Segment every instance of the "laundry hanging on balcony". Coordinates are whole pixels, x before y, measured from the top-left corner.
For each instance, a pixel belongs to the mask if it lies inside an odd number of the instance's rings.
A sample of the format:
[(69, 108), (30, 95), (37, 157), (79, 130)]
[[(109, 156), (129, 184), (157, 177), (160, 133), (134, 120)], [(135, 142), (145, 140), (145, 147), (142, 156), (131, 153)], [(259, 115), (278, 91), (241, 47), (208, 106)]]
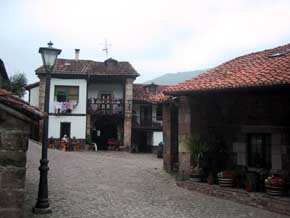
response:
[(55, 113), (59, 114), (64, 113), (71, 113), (71, 112), (75, 107), (76, 109), (77, 103), (77, 101), (61, 102), (55, 101), (54, 103), (55, 109)]

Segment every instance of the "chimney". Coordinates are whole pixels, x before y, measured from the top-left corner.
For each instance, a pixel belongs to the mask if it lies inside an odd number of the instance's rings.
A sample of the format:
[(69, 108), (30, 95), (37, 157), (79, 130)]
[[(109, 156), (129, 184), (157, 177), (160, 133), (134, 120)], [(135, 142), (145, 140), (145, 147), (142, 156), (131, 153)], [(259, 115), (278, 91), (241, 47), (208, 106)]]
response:
[(79, 60), (79, 55), (80, 49), (75, 49), (75, 60)]

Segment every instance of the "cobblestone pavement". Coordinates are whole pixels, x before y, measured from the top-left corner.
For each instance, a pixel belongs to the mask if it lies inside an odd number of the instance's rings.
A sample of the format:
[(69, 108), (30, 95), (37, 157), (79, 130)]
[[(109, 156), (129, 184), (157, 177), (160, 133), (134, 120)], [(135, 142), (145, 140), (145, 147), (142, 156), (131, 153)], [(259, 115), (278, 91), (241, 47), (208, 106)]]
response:
[(26, 188), (26, 218), (36, 217), (45, 218), (60, 218), (64, 217), (75, 218), (111, 218), (115, 217), (122, 218), (149, 218), (153, 217), (176, 218), (194, 217), (199, 218), (239, 218), (243, 217), (268, 218), (286, 218), (288, 217), (256, 208), (242, 205), (193, 192), (177, 187), (173, 178), (162, 170), (162, 161), (151, 154), (132, 154), (124, 152), (64, 152), (56, 150), (49, 150), (50, 167), (49, 176), (49, 198), (53, 213), (48, 215), (33, 215), (30, 210), (34, 204), (37, 193), (38, 181), (39, 175), (38, 170), (40, 154), (40, 147), (33, 144), (29, 146), (27, 165)]

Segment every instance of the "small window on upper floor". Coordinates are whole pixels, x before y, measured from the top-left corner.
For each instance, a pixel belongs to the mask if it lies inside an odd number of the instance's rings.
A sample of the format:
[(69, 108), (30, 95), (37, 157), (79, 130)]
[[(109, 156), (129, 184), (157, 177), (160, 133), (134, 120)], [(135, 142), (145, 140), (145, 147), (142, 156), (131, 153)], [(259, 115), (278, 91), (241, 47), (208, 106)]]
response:
[(145, 90), (148, 92), (153, 93), (151, 94), (156, 94), (157, 92), (157, 87), (159, 86), (153, 83), (152, 83), (149, 85), (144, 86)]
[(55, 101), (62, 102), (71, 102), (73, 101), (78, 102), (79, 100), (79, 87), (77, 86), (55, 86)]
[(154, 93), (152, 94), (156, 94), (156, 86), (149, 86), (149, 92)]

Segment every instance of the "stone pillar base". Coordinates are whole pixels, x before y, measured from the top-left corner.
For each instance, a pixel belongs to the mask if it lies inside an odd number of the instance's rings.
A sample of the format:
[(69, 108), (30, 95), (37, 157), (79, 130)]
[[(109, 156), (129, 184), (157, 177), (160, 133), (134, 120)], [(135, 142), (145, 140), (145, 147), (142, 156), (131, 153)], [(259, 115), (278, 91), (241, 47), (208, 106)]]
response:
[(32, 210), (34, 214), (47, 214), (52, 213), (52, 209), (50, 207), (48, 208), (39, 208), (33, 207)]

